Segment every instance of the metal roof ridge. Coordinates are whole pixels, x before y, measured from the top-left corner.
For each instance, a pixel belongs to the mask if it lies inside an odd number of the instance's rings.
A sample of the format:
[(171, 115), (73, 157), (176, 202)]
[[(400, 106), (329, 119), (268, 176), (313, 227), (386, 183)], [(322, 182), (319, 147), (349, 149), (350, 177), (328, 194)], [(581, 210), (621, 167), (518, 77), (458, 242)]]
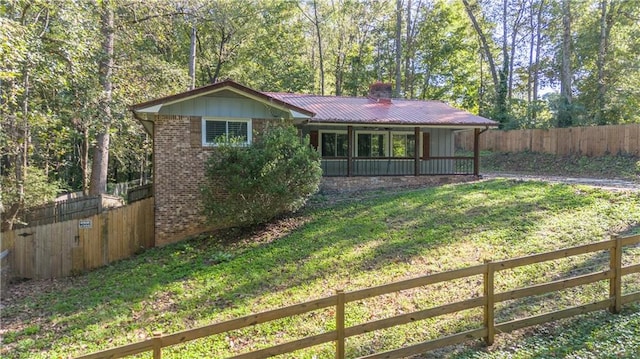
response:
[(271, 92), (267, 91), (263, 93), (265, 94), (278, 95), (290, 95), (304, 97), (311, 97), (330, 98), (334, 98), (357, 99), (368, 99), (368, 97), (363, 96), (359, 96), (337, 95), (331, 95), (309, 94), (304, 93), (282, 92)]
[[(266, 95), (287, 96), (306, 97), (331, 98), (357, 99), (366, 100), (371, 100), (375, 101), (377, 99), (366, 96), (359, 96), (337, 95), (328, 95), (312, 94), (293, 92), (280, 92), (264, 91), (263, 93)], [(401, 98), (393, 97), (389, 99), (393, 104), (393, 101), (420, 102), (433, 102), (445, 104), (453, 107), (455, 107), (442, 100), (430, 99)]]

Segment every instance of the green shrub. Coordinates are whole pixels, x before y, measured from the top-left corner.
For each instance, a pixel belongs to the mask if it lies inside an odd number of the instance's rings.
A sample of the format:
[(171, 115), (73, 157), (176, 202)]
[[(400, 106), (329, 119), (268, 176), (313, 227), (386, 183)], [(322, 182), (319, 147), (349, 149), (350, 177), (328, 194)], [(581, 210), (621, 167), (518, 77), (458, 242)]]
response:
[(299, 209), (311, 195), (317, 192), (321, 177), (321, 171), (319, 155), (309, 144), (308, 137), (301, 140), (295, 128), (289, 125), (272, 125), (266, 129), (260, 139), (247, 146), (239, 146), (233, 141), (222, 143), (215, 149), (206, 164), (206, 183), (202, 188), (204, 213), (210, 222), (220, 226), (244, 226), (265, 223), (282, 214)]

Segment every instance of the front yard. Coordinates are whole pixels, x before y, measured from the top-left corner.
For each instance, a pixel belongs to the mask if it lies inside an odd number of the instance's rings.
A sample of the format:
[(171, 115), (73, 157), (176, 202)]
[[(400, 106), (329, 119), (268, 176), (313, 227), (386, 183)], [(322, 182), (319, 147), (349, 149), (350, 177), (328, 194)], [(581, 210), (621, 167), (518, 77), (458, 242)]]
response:
[[(608, 239), (611, 234), (637, 233), (640, 228), (640, 194), (623, 192), (607, 192), (585, 187), (501, 180), (377, 194), (333, 204), (321, 195), (313, 199), (313, 206), (296, 216), (254, 231), (228, 231), (157, 249), (81, 276), (57, 281), (26, 282), (12, 286), (9, 297), (2, 300), (2, 356), (9, 358), (74, 356), (137, 341), (158, 332), (169, 333), (334, 294), (335, 289), (355, 290), (411, 277), (475, 265), (486, 259), (500, 260)], [(640, 305), (634, 303), (617, 316), (601, 312), (497, 337), (496, 345), (486, 350), (477, 341), (428, 355), (455, 358), (632, 357), (640, 352)], [(301, 317), (269, 323), (162, 351), (165, 358), (222, 357), (316, 333), (333, 326), (330, 313), (319, 311)], [(434, 321), (415, 323), (353, 338), (347, 344), (347, 356), (352, 357), (403, 346), (477, 325), (478, 311), (471, 310)], [(463, 283), (449, 282), (432, 291), (408, 291), (369, 300), (347, 308), (347, 325), (451, 301), (468, 294)], [(544, 296), (536, 300), (511, 303), (500, 309), (499, 320), (544, 312), (549, 305), (570, 306), (602, 299), (609, 286), (594, 284), (567, 291), (566, 297)], [(596, 256), (565, 260), (544, 268), (533, 266), (501, 280), (505, 288), (538, 282), (543, 277), (559, 277), (609, 262)], [(296, 353), (290, 357), (332, 357), (333, 345), (323, 345)], [(640, 277), (634, 275), (625, 284), (625, 291), (640, 291)], [(625, 252), (625, 260), (640, 264), (640, 247)]]

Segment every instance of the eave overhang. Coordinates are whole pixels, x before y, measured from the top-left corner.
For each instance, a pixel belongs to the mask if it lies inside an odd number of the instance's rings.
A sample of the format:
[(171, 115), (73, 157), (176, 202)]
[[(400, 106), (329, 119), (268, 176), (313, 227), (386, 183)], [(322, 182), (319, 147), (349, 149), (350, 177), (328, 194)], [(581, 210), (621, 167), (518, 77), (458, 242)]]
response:
[(351, 121), (347, 122), (338, 120), (334, 121), (326, 121), (328, 120), (316, 121), (312, 119), (304, 122), (304, 124), (315, 127), (332, 126), (342, 126), (346, 127), (351, 126), (374, 128), (399, 127), (413, 128), (417, 127), (426, 128), (445, 128), (461, 130), (468, 130), (477, 128), (480, 129), (497, 128), (498, 124), (485, 124), (481, 123), (473, 124), (454, 124), (448, 123), (426, 122), (422, 123), (416, 122), (409, 123), (401, 122), (369, 122)]

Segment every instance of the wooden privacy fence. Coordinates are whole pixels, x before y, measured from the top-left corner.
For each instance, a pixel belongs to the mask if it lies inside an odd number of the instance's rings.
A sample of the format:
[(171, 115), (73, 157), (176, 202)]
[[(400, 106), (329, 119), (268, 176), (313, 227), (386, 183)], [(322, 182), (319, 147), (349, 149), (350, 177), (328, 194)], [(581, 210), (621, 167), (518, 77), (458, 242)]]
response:
[[(539, 129), (513, 130), (506, 131), (500, 130), (492, 130), (484, 132), (480, 137), (480, 149), (505, 152), (518, 152), (529, 151), (561, 155), (580, 154), (588, 156), (602, 156), (608, 154), (614, 155), (623, 154), (640, 155), (640, 124), (629, 124), (627, 125), (617, 125), (582, 127)], [(473, 143), (474, 137), (472, 131), (456, 132), (455, 141), (456, 148), (468, 151), (473, 151)]]
[[(620, 238), (514, 259), (487, 263), (470, 267), (401, 281), (381, 286), (347, 292), (338, 289), (335, 295), (279, 309), (259, 313), (223, 322), (166, 335), (158, 335), (144, 341), (78, 357), (83, 359), (96, 358), (117, 358), (152, 351), (154, 359), (162, 358), (162, 348), (271, 321), (290, 317), (329, 307), (334, 307), (336, 329), (324, 333), (234, 356), (233, 358), (264, 358), (287, 353), (328, 342), (335, 342), (336, 349), (335, 357), (341, 359), (345, 357), (345, 339), (374, 331), (480, 307), (484, 308), (483, 320), (476, 329), (461, 332), (402, 348), (365, 356), (360, 358), (398, 358), (422, 353), (476, 338), (483, 338), (487, 344), (492, 345), (496, 333), (506, 333), (522, 328), (606, 308), (616, 314), (624, 304), (640, 301), (640, 291), (622, 295), (622, 277), (640, 272), (640, 264), (622, 266), (622, 248), (640, 244), (640, 235)], [(483, 296), (351, 326), (345, 328), (345, 304), (396, 292), (474, 276), (483, 276)], [(609, 252), (609, 268), (558, 280), (502, 292), (496, 292), (494, 275), (498, 272), (534, 264), (602, 251)], [(544, 314), (503, 322), (495, 322), (495, 303), (559, 291), (601, 281), (609, 281), (609, 290), (606, 299)]]
[(111, 208), (120, 207), (124, 205), (124, 201), (122, 198), (103, 194), (95, 196), (90, 196), (74, 198), (62, 201), (55, 202), (41, 206), (25, 209), (22, 216), (24, 224), (18, 223), (14, 224), (14, 229), (18, 228), (29, 227), (83, 218), (97, 214)]
[(85, 218), (19, 229), (2, 233), (2, 250), (9, 250), (9, 268), (11, 277), (40, 279), (64, 277), (85, 270), (96, 268), (130, 256), (144, 248), (154, 247), (154, 210), (153, 197), (132, 204)]
[(153, 183), (149, 183), (144, 185), (132, 188), (127, 191), (127, 203), (131, 203), (147, 198), (152, 197), (153, 193)]

